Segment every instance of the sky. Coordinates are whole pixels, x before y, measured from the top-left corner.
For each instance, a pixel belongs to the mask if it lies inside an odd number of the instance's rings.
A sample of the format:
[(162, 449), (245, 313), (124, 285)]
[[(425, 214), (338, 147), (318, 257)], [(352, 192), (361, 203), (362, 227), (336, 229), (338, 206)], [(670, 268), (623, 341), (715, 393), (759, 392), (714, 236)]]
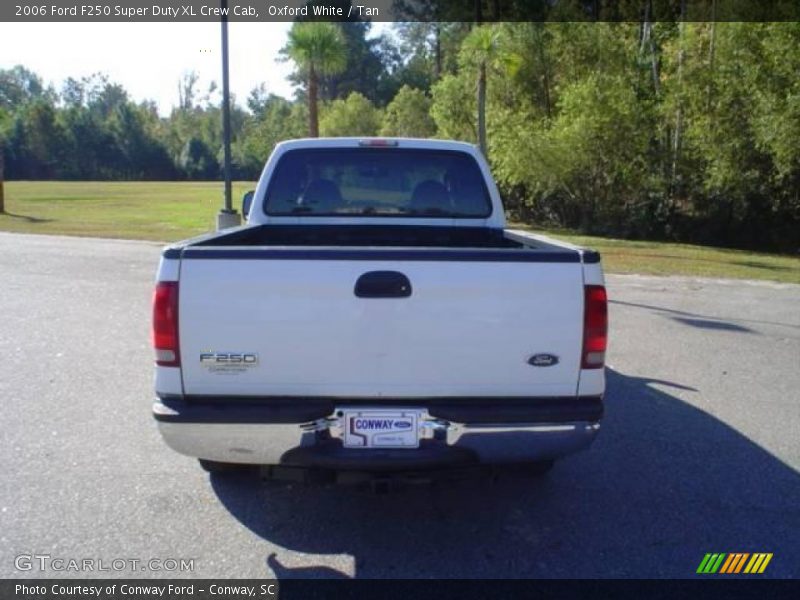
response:
[[(122, 84), (134, 101), (155, 100), (163, 117), (168, 115), (172, 106), (178, 104), (178, 82), (182, 75), (193, 70), (200, 76), (195, 90), (202, 97), (212, 80), (221, 83), (220, 23), (0, 23), (0, 68), (9, 68), (21, 64), (39, 75), (46, 84), (52, 83), (58, 91), (66, 77), (80, 78), (99, 71), (108, 75), (111, 81)], [(243, 106), (250, 91), (264, 81), (267, 91), (290, 99), (295, 92), (287, 79), (292, 70), (291, 63), (278, 61), (280, 48), (284, 46), (290, 23), (229, 23), (230, 85), (238, 103)], [(370, 35), (378, 35), (387, 24), (377, 23), (373, 27)]]

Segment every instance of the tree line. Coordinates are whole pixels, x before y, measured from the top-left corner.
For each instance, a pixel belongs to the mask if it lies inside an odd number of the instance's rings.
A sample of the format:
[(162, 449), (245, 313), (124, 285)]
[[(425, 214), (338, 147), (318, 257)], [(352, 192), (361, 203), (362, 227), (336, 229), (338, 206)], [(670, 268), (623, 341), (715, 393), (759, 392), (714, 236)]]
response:
[[(234, 175), (242, 179), (255, 179), (275, 144), (283, 139), (317, 135), (442, 137), (476, 142), (489, 159), (512, 218), (526, 223), (573, 228), (589, 233), (639, 239), (665, 239), (797, 252), (800, 242), (800, 23), (648, 22), (633, 23), (498, 23), (414, 22), (394, 24), (391, 34), (371, 38), (369, 23), (295, 23), (280, 57), (294, 65), (295, 99), (288, 100), (270, 93), (262, 84), (232, 107)], [(67, 80), (59, 91), (45, 86), (36, 74), (20, 66), (0, 71), (0, 132), (7, 179), (219, 179), (222, 150), (220, 115), (214, 88), (199, 91), (196, 75), (189, 74), (180, 81), (177, 105), (167, 117), (160, 117), (153, 102), (133, 102), (123, 87), (101, 75)]]

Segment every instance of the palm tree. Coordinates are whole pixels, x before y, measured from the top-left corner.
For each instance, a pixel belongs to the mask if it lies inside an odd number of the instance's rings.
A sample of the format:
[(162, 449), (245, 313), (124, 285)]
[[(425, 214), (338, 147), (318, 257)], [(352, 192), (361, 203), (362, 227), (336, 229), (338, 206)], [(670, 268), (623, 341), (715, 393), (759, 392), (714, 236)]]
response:
[(281, 51), (294, 61), (299, 71), (307, 77), (307, 88), (309, 115), (309, 136), (319, 137), (318, 112), (318, 89), (320, 76), (337, 74), (343, 71), (347, 61), (345, 40), (340, 28), (335, 24), (327, 22), (296, 22), (289, 32), (287, 45)]
[(477, 118), (478, 144), (482, 152), (487, 156), (486, 113), (487, 71), (498, 67), (504, 61), (504, 56), (501, 30), (495, 26), (488, 25), (474, 27), (463, 41), (460, 58), (463, 66), (477, 69)]

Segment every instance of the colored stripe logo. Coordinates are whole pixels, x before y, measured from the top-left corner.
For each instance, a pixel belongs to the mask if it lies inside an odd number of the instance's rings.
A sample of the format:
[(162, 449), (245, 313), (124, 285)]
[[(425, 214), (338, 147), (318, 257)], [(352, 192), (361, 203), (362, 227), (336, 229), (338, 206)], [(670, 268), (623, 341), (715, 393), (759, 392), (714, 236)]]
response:
[(697, 569), (696, 573), (701, 574), (759, 574), (764, 573), (767, 566), (773, 557), (773, 553), (706, 553)]

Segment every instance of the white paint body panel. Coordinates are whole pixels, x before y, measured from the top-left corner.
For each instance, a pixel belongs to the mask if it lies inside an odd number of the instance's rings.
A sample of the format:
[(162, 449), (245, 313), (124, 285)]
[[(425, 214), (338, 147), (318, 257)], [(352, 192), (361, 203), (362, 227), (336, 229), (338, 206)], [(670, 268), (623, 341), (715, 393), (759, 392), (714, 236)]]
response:
[(157, 395), (182, 395), (183, 391), (181, 375), (181, 369), (177, 367), (155, 366), (155, 388)]
[[(193, 258), (182, 262), (180, 285), (180, 335), (184, 393), (192, 395), (268, 395), (369, 397), (496, 396), (574, 396), (577, 390), (582, 333), (582, 264), (573, 263), (419, 261), (397, 262), (353, 260), (205, 260)], [(399, 270), (408, 277), (414, 290), (410, 298), (387, 299), (359, 298), (354, 295), (354, 282), (366, 271)], [(235, 374), (214, 373), (199, 363), (201, 351), (258, 353), (258, 365)], [(526, 361), (537, 352), (559, 356), (558, 365), (534, 368)]]
[(161, 257), (160, 261), (156, 281), (179, 281), (180, 261), (176, 259), (169, 259)]

